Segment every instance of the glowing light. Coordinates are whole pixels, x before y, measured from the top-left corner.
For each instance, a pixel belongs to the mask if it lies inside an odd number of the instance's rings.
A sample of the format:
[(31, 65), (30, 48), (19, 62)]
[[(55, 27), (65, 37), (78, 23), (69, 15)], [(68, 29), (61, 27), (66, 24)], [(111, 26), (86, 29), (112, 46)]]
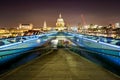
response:
[(79, 42), (79, 39), (77, 39), (77, 42)]
[(115, 27), (118, 28), (120, 28), (120, 24), (119, 23), (115, 23)]
[(85, 25), (84, 28), (87, 29), (88, 29), (88, 25)]
[(38, 38), (37, 43), (40, 43), (42, 41), (39, 39)]

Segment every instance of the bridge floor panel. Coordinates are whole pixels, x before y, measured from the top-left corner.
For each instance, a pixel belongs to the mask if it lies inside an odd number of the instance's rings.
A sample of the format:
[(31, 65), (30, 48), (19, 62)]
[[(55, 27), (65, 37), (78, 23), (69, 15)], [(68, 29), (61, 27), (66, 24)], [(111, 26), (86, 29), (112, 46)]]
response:
[(93, 63), (78, 55), (70, 52), (64, 49), (59, 49), (55, 51), (54, 51), (51, 53), (42, 57), (38, 58), (34, 60), (29, 63), (22, 66), (1, 77), (0, 80), (120, 80), (120, 78), (119, 78), (111, 73), (105, 69)]

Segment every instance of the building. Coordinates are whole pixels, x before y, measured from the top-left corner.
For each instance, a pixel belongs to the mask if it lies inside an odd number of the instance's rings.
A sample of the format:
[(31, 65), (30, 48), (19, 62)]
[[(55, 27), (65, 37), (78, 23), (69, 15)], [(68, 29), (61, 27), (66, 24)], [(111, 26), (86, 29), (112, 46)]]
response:
[(43, 27), (43, 31), (47, 31), (51, 30), (51, 27), (48, 27), (46, 21), (44, 21)]
[(0, 38), (4, 38), (9, 36), (12, 35), (8, 32), (10, 31), (4, 28), (0, 28)]
[(1, 28), (0, 29), (0, 34), (9, 33), (9, 31), (7, 29)]
[(44, 31), (48, 30), (47, 29), (47, 25), (46, 21), (44, 21), (43, 28)]
[(44, 21), (43, 28), (47, 28), (47, 24), (46, 21)]
[(29, 30), (33, 29), (33, 24), (20, 24), (19, 27), (19, 29), (25, 30)]
[(60, 14), (58, 19), (57, 20), (55, 29), (58, 30), (64, 30), (65, 28), (65, 26), (64, 19), (63, 19), (61, 14)]
[(120, 23), (115, 23), (115, 28), (120, 28)]

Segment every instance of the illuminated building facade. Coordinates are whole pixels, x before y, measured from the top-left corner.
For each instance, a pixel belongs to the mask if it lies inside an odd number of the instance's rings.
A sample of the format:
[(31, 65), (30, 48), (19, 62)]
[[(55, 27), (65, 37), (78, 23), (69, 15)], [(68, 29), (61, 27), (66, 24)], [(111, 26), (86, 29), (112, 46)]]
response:
[(19, 29), (28, 30), (34, 29), (33, 28), (33, 24), (20, 24), (19, 27)]

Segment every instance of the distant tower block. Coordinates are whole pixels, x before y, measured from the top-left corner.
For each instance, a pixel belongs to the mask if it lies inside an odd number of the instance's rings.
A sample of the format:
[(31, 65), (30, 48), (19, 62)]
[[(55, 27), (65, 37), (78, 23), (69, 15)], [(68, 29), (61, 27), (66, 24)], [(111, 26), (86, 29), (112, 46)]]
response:
[(61, 14), (59, 14), (59, 18), (57, 20), (56, 25), (56, 29), (59, 30), (64, 30), (65, 28), (65, 26), (64, 19), (63, 19)]
[(46, 21), (44, 21), (43, 28), (47, 28), (47, 24)]
[(48, 27), (46, 21), (44, 21), (43, 28), (44, 31), (50, 30), (50, 27)]

